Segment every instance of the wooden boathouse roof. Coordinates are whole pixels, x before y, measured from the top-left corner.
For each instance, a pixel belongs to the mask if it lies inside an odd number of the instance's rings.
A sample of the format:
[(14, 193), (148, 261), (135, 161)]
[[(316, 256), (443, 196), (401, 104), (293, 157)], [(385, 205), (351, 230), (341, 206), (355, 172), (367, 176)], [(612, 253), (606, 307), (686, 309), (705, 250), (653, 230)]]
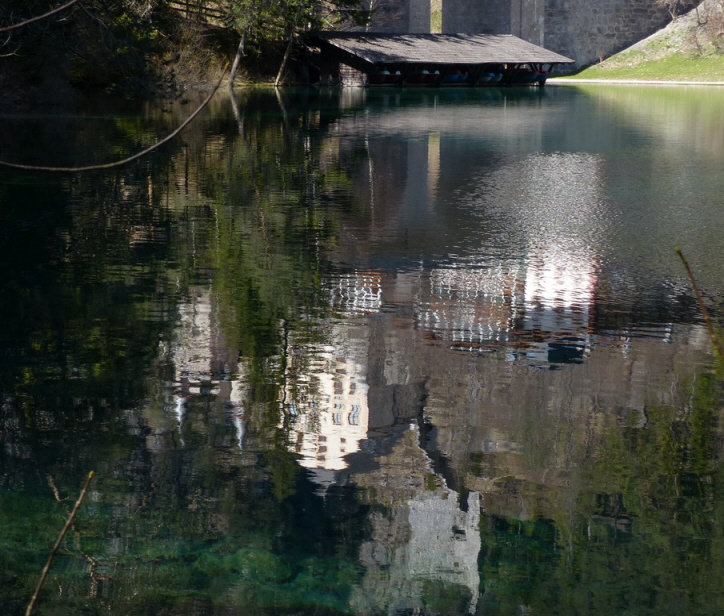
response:
[(575, 62), (571, 59), (528, 42), (512, 35), (492, 34), (400, 34), (345, 32), (317, 32), (310, 37), (370, 64), (422, 63), (429, 64), (518, 64), (531, 63), (568, 64)]

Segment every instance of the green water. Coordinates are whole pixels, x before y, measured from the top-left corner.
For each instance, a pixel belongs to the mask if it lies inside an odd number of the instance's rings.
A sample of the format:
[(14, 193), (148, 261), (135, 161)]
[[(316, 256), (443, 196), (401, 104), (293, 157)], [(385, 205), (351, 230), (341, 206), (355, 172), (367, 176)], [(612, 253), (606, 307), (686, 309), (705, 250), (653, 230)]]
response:
[[(724, 314), (724, 90), (693, 88), (551, 87), (540, 90), (238, 91), (233, 99), (221, 94), (178, 139), (139, 162), (108, 172), (53, 175), (0, 171), (0, 614), (23, 614), (48, 555), (89, 471), (96, 472), (88, 495), (56, 558), (38, 603), (41, 614), (463, 615), (468, 614), (720, 614), (724, 609), (723, 378), (675, 246), (686, 253), (717, 324)], [(139, 105), (84, 100), (71, 112), (0, 116), (0, 159), (47, 165), (83, 165), (123, 158), (172, 131), (196, 104)]]

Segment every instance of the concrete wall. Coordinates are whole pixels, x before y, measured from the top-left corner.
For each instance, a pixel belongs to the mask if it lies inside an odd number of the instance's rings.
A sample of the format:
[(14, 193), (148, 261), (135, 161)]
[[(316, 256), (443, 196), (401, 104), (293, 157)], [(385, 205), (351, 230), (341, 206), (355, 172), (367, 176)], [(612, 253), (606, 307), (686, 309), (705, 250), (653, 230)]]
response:
[(482, 33), (486, 34), (505, 33), (511, 33), (511, 0), (443, 0), (442, 11), (442, 31), (446, 33)]
[(669, 13), (663, 8), (648, 0), (443, 0), (443, 32), (512, 34), (523, 39), (574, 59), (579, 67), (589, 65), (613, 54), (656, 31), (669, 21)]
[[(616, 53), (658, 30), (671, 20), (668, 11), (651, 0), (442, 0), (442, 32), (454, 33), (512, 34), (533, 43), (576, 60), (576, 67), (587, 66)], [(371, 32), (420, 33), (430, 32), (430, 0), (366, 0), (366, 7), (374, 9), (372, 21), (367, 30)]]
[(409, 27), (408, 32), (413, 33), (430, 33), (431, 5), (430, 0), (409, 0), (410, 4), (409, 15)]
[(546, 0), (511, 0), (511, 28), (510, 33), (532, 43), (544, 47), (545, 30), (546, 20)]
[(431, 11), (430, 0), (365, 0), (365, 6), (374, 11), (371, 22), (366, 30), (370, 32), (388, 33), (430, 33), (430, 17)]
[(585, 66), (599, 61), (627, 47), (653, 33), (668, 23), (670, 19), (668, 11), (649, 0), (599, 0), (591, 2), (579, 2), (575, 0), (546, 0), (544, 39), (544, 47), (575, 59), (578, 66)]

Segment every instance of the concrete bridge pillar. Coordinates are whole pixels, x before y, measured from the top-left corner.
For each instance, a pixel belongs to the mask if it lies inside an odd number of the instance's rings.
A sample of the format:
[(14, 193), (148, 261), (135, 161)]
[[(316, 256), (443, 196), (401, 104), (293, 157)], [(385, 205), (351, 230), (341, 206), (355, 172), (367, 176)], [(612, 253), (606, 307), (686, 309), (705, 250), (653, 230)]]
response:
[(442, 15), (442, 32), (454, 33), (512, 34), (527, 41), (576, 60), (577, 66), (585, 66), (616, 53), (651, 34), (668, 23), (669, 17), (666, 8), (650, 0), (443, 0)]
[(374, 11), (371, 22), (367, 30), (371, 32), (384, 33), (429, 33), (431, 13), (430, 0), (367, 0), (366, 7)]
[[(442, 0), (442, 33), (511, 34), (534, 44), (574, 59), (578, 67), (589, 65), (629, 46), (663, 27), (670, 19), (666, 8), (650, 0)], [(366, 0), (368, 8), (374, 9), (374, 16), (367, 31), (397, 33), (430, 33), (431, 0)]]
[(545, 30), (545, 22), (546, 0), (511, 0), (511, 28), (510, 33), (522, 39), (542, 47), (544, 46)]
[(430, 0), (409, 0), (408, 33), (430, 33), (431, 8), (431, 4)]
[(537, 45), (543, 46), (545, 23), (546, 0), (443, 0), (442, 19), (442, 32), (455, 33), (512, 34)]

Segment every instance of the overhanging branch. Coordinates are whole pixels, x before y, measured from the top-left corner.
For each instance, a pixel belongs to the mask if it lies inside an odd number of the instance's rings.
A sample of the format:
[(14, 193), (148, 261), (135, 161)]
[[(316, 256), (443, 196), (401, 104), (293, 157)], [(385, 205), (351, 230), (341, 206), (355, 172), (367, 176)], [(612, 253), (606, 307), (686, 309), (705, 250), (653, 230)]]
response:
[(43, 14), (17, 23), (9, 26), (0, 27), (0, 32), (6, 32), (23, 27), (30, 24), (47, 18), (70, 7), (78, 2), (78, 0), (71, 0), (71, 1), (52, 10)]

